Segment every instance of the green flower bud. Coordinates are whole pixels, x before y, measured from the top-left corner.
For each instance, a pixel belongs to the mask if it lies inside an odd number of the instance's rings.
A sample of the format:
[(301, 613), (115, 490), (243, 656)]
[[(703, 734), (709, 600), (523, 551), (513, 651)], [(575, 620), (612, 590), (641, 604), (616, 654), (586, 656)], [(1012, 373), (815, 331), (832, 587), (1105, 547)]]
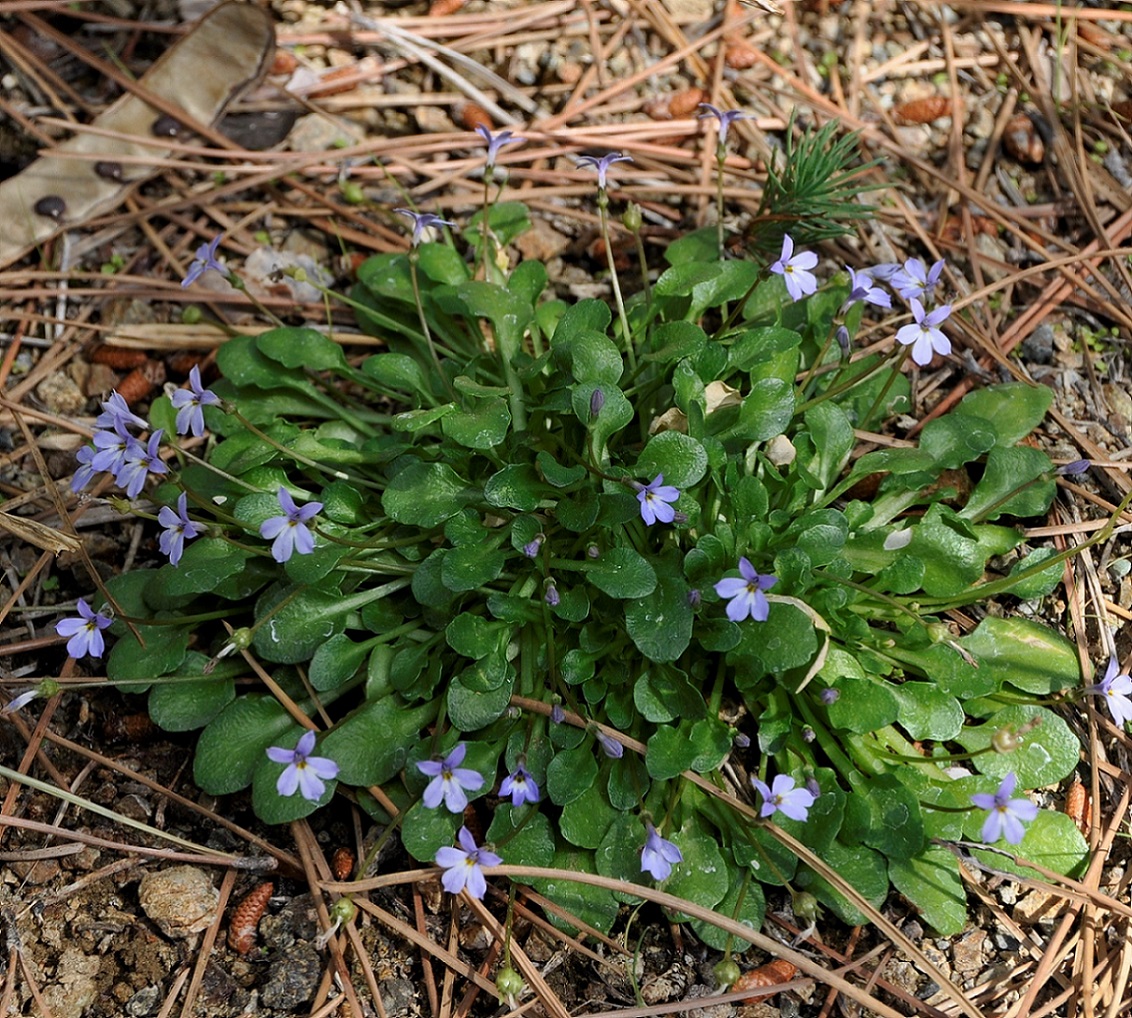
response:
[(183, 324), (190, 325), (198, 324), (201, 320), (203, 316), (201, 308), (194, 304), (189, 304), (182, 309), (181, 314), (181, 320)]
[(717, 985), (723, 989), (731, 988), (741, 975), (740, 967), (728, 956), (713, 967), (713, 972)]
[(355, 904), (351, 898), (347, 897), (342, 897), (337, 900), (330, 910), (330, 917), (333, 923), (338, 923), (347, 924), (353, 921), (357, 913), (357, 909)]
[(346, 203), (353, 205), (358, 205), (366, 202), (366, 196), (363, 188), (357, 182), (351, 181), (342, 181), (339, 186), (340, 191)]
[(61, 691), (62, 687), (58, 681), (49, 678), (41, 681), (38, 686), (37, 693), (41, 698), (48, 698), (57, 694)]
[(992, 746), (995, 751), (1003, 754), (1012, 752), (1022, 746), (1023, 740), (1017, 732), (1009, 727), (997, 729), (992, 737)]
[(635, 234), (639, 232), (642, 227), (643, 221), (642, 212), (640, 206), (635, 203), (630, 202), (622, 217), (622, 222), (626, 229)]
[(502, 999), (507, 1000), (517, 998), (524, 986), (524, 981), (521, 975), (508, 965), (499, 971), (496, 977), (495, 983)]
[(819, 904), (815, 896), (808, 892), (796, 892), (792, 899), (792, 906), (795, 917), (808, 924), (815, 923), (819, 912)]

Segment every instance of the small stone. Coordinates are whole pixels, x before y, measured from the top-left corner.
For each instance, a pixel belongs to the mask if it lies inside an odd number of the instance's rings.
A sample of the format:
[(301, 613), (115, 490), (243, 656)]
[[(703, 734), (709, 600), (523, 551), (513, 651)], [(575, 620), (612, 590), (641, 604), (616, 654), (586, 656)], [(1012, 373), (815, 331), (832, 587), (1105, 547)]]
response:
[(983, 953), (987, 936), (984, 930), (973, 930), (957, 940), (952, 949), (952, 960), (955, 971), (964, 976), (973, 974), (979, 970), (983, 963)]
[(1020, 949), (1020, 942), (1014, 937), (1000, 931), (992, 934), (992, 942), (999, 951), (1015, 952)]
[(261, 998), (264, 1005), (282, 1010), (294, 1010), (311, 999), (317, 987), (321, 974), (322, 966), (318, 954), (312, 946), (306, 943), (300, 943), (282, 953), (272, 964)]
[(58, 859), (44, 859), (31, 862), (13, 862), (9, 864), (12, 872), (22, 880), (31, 885), (41, 885), (53, 879), (60, 871), (61, 865)]
[(1019, 901), (1013, 910), (1012, 916), (1015, 921), (1021, 924), (1050, 923), (1062, 912), (1064, 901), (1056, 895), (1038, 890), (1033, 890)]
[(219, 895), (207, 872), (197, 867), (183, 865), (147, 873), (142, 879), (138, 892), (140, 905), (147, 916), (170, 938), (184, 938), (205, 930), (215, 919)]
[(1052, 362), (1054, 349), (1054, 331), (1048, 323), (1042, 323), (1022, 342), (1021, 347), (1022, 354), (1025, 359), (1038, 364), (1048, 364)]
[(63, 198), (57, 195), (50, 195), (39, 198), (34, 204), (33, 209), (37, 215), (56, 220), (61, 220), (66, 210), (66, 204)]
[(132, 1018), (144, 1018), (157, 1013), (158, 1005), (162, 995), (160, 986), (146, 986), (132, 995), (125, 1005), (125, 1012)]

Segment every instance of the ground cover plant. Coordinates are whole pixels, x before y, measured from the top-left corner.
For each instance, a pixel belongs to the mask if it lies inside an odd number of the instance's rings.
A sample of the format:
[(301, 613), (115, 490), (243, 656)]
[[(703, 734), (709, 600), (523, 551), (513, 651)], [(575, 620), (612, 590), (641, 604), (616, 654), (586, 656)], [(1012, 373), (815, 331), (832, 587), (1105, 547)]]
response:
[[(1066, 815), (1037, 808), (1025, 793), (1067, 777), (1078, 760), (1078, 741), (1050, 704), (1081, 683), (1076, 651), (1059, 633), (1032, 621), (989, 616), (967, 637), (953, 635), (942, 613), (996, 595), (1038, 598), (1059, 583), (1064, 555), (1025, 549), (1017, 522), (1049, 508), (1059, 472), (1044, 452), (1023, 443), (1049, 407), (1049, 390), (1019, 382), (980, 389), (924, 428), (916, 444), (855, 455), (857, 436), (909, 408), (908, 367), (950, 352), (938, 262), (822, 270), (808, 245), (854, 214), (851, 146), (828, 131), (806, 134), (772, 175), (786, 218), (768, 211), (754, 255), (730, 258), (715, 227), (672, 242), (654, 283), (644, 273), (628, 297), (613, 270), (615, 302), (544, 300), (545, 266), (509, 258), (509, 244), (530, 224), (525, 207), (496, 193), (491, 172), (499, 147), (522, 139), (489, 134), (484, 208), (463, 224), (407, 209), (408, 251), (366, 260), (344, 302), (387, 348), (353, 362), (320, 330), (281, 326), (226, 342), (217, 355), (219, 378), (156, 400), (146, 421), (112, 396), (72, 483), (76, 492), (107, 471), (130, 500), (153, 478), (165, 565), (118, 575), (57, 626), (73, 657), (106, 655), (107, 676), (124, 691), (147, 694), (152, 719), (171, 731), (201, 730), (193, 764), (196, 783), (217, 796), (250, 788), (257, 814), (271, 824), (307, 816), (345, 789), (420, 862), (440, 864), (446, 890), (483, 897), (486, 865), (550, 867), (622, 879), (625, 890), (536, 878), (533, 885), (585, 923), (607, 931), (637, 882), (660, 881), (672, 895), (759, 929), (768, 887), (788, 887), (803, 918), (820, 903), (851, 924), (864, 921), (859, 899), (878, 906), (895, 887), (939, 933), (957, 932), (967, 920), (959, 852), (1011, 871), (1021, 865), (979, 844), (1000, 843), (1060, 874), (1079, 871), (1087, 845)], [(851, 354), (862, 316), (874, 307), (907, 311), (890, 347), (865, 357)], [(623, 156), (592, 157), (603, 227), (618, 205), (611, 177), (632, 170)], [(1098, 687), (1119, 722), (1131, 681), (1112, 668)], [(204, 244), (185, 284), (207, 271), (230, 272)], [(727, 934), (700, 918), (690, 925), (709, 946), (730, 948)], [(206, 434), (213, 436), (202, 456), (180, 449), (176, 436)], [(756, 823), (727, 804), (736, 793), (758, 808)], [(253, 660), (260, 686), (236, 693)], [(640, 230), (639, 210), (619, 209), (630, 232)], [(954, 480), (966, 468), (978, 481), (964, 494)]]

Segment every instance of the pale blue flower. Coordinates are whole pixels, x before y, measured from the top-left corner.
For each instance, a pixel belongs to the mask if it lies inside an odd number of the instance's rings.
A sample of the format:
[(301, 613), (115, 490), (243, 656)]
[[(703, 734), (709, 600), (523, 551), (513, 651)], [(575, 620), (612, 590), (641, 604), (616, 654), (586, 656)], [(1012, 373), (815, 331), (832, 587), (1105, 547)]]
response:
[(179, 388), (171, 397), (172, 406), (177, 410), (175, 428), (178, 435), (184, 435), (190, 432), (196, 437), (202, 437), (204, 430), (203, 406), (217, 405), (222, 401), (212, 391), (202, 387), (199, 365), (194, 365), (189, 372), (189, 389)]
[(663, 474), (659, 474), (645, 486), (637, 485), (638, 489), (637, 498), (640, 503), (640, 514), (645, 523), (651, 526), (659, 520), (664, 523), (672, 523), (675, 518), (675, 512), (669, 503), (677, 501), (680, 495), (679, 489), (673, 486), (663, 484)]
[(477, 847), (474, 838), (466, 827), (461, 827), (457, 837), (462, 848), (442, 847), (436, 852), (435, 861), (444, 871), (441, 880), (443, 888), (454, 895), (466, 889), (471, 897), (482, 900), (486, 892), (486, 880), (480, 866), (498, 866), (502, 861), (502, 857), (484, 848)]
[(181, 283), (182, 288), (187, 287), (196, 281), (207, 270), (216, 270), (227, 278), (228, 270), (216, 257), (218, 246), (223, 236), (221, 233), (205, 244), (198, 246), (187, 273)]
[(809, 809), (816, 799), (813, 793), (804, 787), (797, 787), (794, 778), (784, 773), (775, 777), (770, 787), (756, 777), (751, 779), (752, 784), (759, 793), (763, 801), (760, 810), (760, 817), (768, 817), (777, 812), (782, 812), (786, 817), (798, 821), (806, 821)]
[(854, 303), (863, 302), (887, 309), (891, 308), (891, 296), (877, 284), (868, 272), (857, 272), (851, 268), (846, 268), (850, 278), (850, 292), (842, 308), (843, 313)]
[(632, 157), (618, 152), (608, 154), (599, 158), (591, 156), (580, 156), (577, 163), (578, 167), (593, 168), (597, 170), (599, 190), (605, 191), (607, 187), (606, 175), (610, 167), (617, 162), (628, 161), (633, 161)]
[(287, 765), (277, 780), (276, 786), (279, 796), (290, 797), (297, 789), (303, 798), (316, 803), (325, 793), (325, 781), (336, 779), (340, 768), (331, 758), (311, 756), (316, 740), (316, 733), (309, 729), (301, 736), (294, 750), (278, 747), (268, 747), (265, 754), (275, 763)]
[(68, 637), (67, 652), (71, 658), (78, 659), (88, 655), (95, 658), (100, 658), (105, 650), (105, 642), (101, 632), (112, 624), (112, 619), (100, 612), (95, 614), (84, 598), (77, 601), (78, 618), (67, 618), (56, 623), (55, 630), (59, 636)]
[(641, 851), (641, 871), (649, 873), (655, 880), (663, 881), (670, 875), (673, 865), (683, 861), (683, 856), (679, 848), (672, 842), (662, 838), (651, 823), (647, 823), (647, 839)]
[(1023, 824), (1035, 820), (1039, 808), (1027, 798), (1011, 799), (1017, 780), (1015, 773), (1009, 772), (1003, 779), (996, 794), (978, 793), (970, 795), (971, 801), (976, 807), (989, 811), (981, 832), (981, 840), (988, 845), (997, 842), (1004, 834), (1008, 844), (1017, 845), (1023, 840), (1025, 833)]
[(443, 760), (430, 760), (418, 762), (416, 766), (424, 774), (432, 778), (425, 790), (422, 800), (426, 808), (436, 808), (442, 800), (450, 813), (462, 813), (468, 802), (465, 790), (476, 791), (484, 785), (484, 778), (477, 770), (459, 767), (466, 755), (466, 745), (459, 742)]
[(107, 400), (100, 404), (103, 411), (95, 420), (95, 427), (101, 429), (114, 429), (120, 424), (123, 430), (131, 426), (144, 430), (148, 427), (148, 422), (131, 411), (124, 398), (115, 390)]
[(538, 786), (533, 777), (526, 769), (524, 765), (520, 763), (512, 774), (505, 778), (501, 784), (499, 794), (501, 798), (512, 796), (512, 807), (520, 807), (524, 802), (537, 803), (540, 797)]
[(703, 119), (707, 117), (714, 117), (718, 122), (719, 128), (718, 145), (722, 147), (726, 145), (730, 126), (734, 121), (747, 118), (747, 114), (737, 109), (722, 110), (709, 103), (700, 103), (698, 107), (708, 112), (698, 114), (697, 119)]
[(71, 486), (72, 492), (77, 494), (88, 486), (97, 472), (92, 464), (97, 451), (92, 446), (84, 445), (76, 453), (75, 459), (79, 466), (72, 477)]
[(159, 548), (169, 559), (171, 565), (176, 566), (182, 557), (185, 542), (194, 538), (206, 529), (204, 525), (191, 521), (187, 514), (187, 494), (183, 492), (178, 496), (176, 512), (168, 506), (162, 507), (158, 514), (158, 522), (164, 529), (159, 538)]
[(116, 422), (111, 429), (95, 431), (93, 435), (94, 452), (88, 463), (93, 472), (107, 472), (115, 474), (123, 467), (126, 454), (131, 444), (138, 441), (128, 433), (121, 422)]
[(926, 366), (932, 360), (933, 354), (948, 355), (951, 351), (951, 343), (939, 327), (949, 316), (952, 310), (951, 305), (944, 305), (927, 313), (917, 298), (911, 298), (910, 303), (915, 323), (904, 326), (897, 332), (896, 341), (902, 345), (912, 347), (912, 359), (917, 365)]
[(794, 242), (789, 234), (784, 234), (781, 258), (770, 266), (771, 272), (782, 276), (789, 294), (794, 302), (817, 291), (818, 282), (811, 270), (819, 263), (817, 255), (809, 251), (794, 254)]
[(264, 539), (273, 541), (271, 552), (273, 559), (280, 563), (288, 562), (293, 553), (308, 554), (314, 550), (314, 538), (307, 525), (323, 508), (323, 502), (310, 502), (299, 508), (286, 488), (280, 487), (276, 496), (285, 515), (268, 518), (260, 526), (260, 534)]
[(512, 131), (504, 130), (494, 133), (484, 125), (476, 125), (475, 130), (484, 140), (488, 147), (486, 168), (494, 169), (497, 156), (500, 149), (506, 145), (525, 142), (525, 138), (513, 135)]
[(1117, 726), (1123, 728), (1126, 723), (1132, 719), (1132, 701), (1128, 698), (1132, 691), (1132, 678), (1127, 674), (1120, 674), (1118, 661), (1114, 657), (1109, 663), (1105, 675), (1101, 681), (1089, 687), (1087, 691), (1092, 694), (1102, 696)]
[(944, 260), (937, 261), (929, 269), (920, 258), (911, 258), (904, 262), (903, 266), (891, 273), (890, 283), (899, 295), (906, 300), (917, 299), (924, 300), (936, 286), (945, 264)]
[(425, 230), (443, 226), (454, 227), (455, 223), (443, 219), (432, 213), (419, 213), (406, 208), (398, 208), (393, 211), (411, 219), (413, 223), (411, 245), (414, 249), (421, 243)]
[(729, 619), (734, 622), (740, 622), (749, 617), (760, 622), (766, 621), (769, 613), (769, 604), (764, 593), (779, 581), (772, 575), (760, 575), (746, 557), (741, 557), (738, 566), (742, 578), (727, 577), (717, 582), (714, 586), (715, 591), (721, 598), (728, 599), (727, 614)]
[(114, 475), (115, 481), (126, 493), (129, 498), (135, 498), (141, 491), (149, 474), (163, 474), (168, 472), (168, 468), (159, 455), (159, 446), (164, 429), (159, 429), (153, 433), (145, 444), (136, 439), (130, 439), (120, 465)]

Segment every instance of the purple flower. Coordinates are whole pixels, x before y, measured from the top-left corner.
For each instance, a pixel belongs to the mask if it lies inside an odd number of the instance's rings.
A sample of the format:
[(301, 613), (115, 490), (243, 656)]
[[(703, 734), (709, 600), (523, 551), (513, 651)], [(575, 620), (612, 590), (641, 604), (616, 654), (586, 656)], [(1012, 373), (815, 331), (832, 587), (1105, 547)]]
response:
[(455, 227), (455, 223), (443, 219), (432, 213), (419, 213), (406, 208), (398, 208), (393, 210), (413, 220), (413, 228), (411, 244), (415, 249), (421, 242), (425, 230), (442, 226)]
[(533, 777), (526, 769), (524, 765), (520, 763), (512, 774), (505, 778), (501, 784), (499, 794), (501, 798), (511, 795), (513, 807), (520, 807), (524, 802), (535, 803), (539, 801), (539, 788)]
[(592, 392), (590, 400), (590, 415), (591, 419), (597, 418), (605, 404), (606, 398), (603, 390), (599, 387)]
[(658, 521), (665, 523), (672, 523), (675, 517), (675, 512), (669, 503), (676, 502), (681, 493), (676, 487), (663, 484), (663, 474), (659, 474), (645, 486), (637, 485), (638, 489), (637, 498), (640, 503), (640, 514), (646, 525), (652, 525)]
[(781, 812), (790, 819), (804, 822), (807, 818), (808, 811), (815, 801), (815, 797), (806, 787), (797, 787), (794, 778), (788, 775), (782, 774), (775, 777), (770, 788), (759, 779), (751, 778), (752, 784), (764, 800), (760, 809), (760, 817), (768, 817), (777, 812)]
[(211, 391), (202, 387), (199, 366), (194, 365), (189, 374), (189, 389), (182, 388), (173, 393), (171, 400), (173, 407), (177, 409), (175, 428), (178, 435), (184, 435), (190, 432), (196, 437), (202, 437), (204, 430), (203, 406), (220, 404), (221, 400)]
[(168, 473), (168, 468), (159, 455), (159, 446), (164, 429), (158, 429), (150, 437), (146, 445), (135, 439), (130, 440), (121, 463), (115, 474), (115, 482), (124, 489), (129, 498), (135, 498), (141, 491), (149, 473), (159, 474)]
[(682, 853), (674, 843), (661, 837), (652, 823), (646, 823), (647, 833), (646, 841), (641, 851), (641, 871), (649, 873), (655, 880), (663, 881), (670, 875), (673, 865), (683, 861)]
[(547, 581), (544, 597), (545, 603), (552, 608), (557, 607), (560, 603), (560, 595), (553, 579)]
[(1057, 476), (1068, 476), (1073, 477), (1080, 476), (1087, 472), (1092, 466), (1091, 461), (1087, 459), (1081, 459), (1059, 466), (1056, 470)]
[(902, 267), (892, 272), (890, 280), (892, 286), (903, 299), (908, 300), (914, 298), (923, 300), (935, 286), (945, 265), (943, 260), (936, 261), (929, 270), (920, 258), (911, 258), (904, 262)]
[(119, 425), (124, 429), (133, 426), (143, 430), (148, 428), (148, 423), (130, 410), (124, 398), (115, 390), (107, 400), (100, 404), (103, 411), (95, 420), (95, 427), (103, 429), (115, 429)]
[(725, 578), (715, 583), (715, 591), (721, 597), (729, 600), (727, 611), (728, 618), (735, 622), (739, 622), (749, 617), (760, 622), (766, 621), (769, 611), (769, 605), (763, 592), (774, 586), (778, 581), (772, 574), (760, 575), (754, 568), (746, 557), (741, 557), (738, 566), (742, 578)]
[(443, 799), (446, 807), (451, 813), (462, 813), (468, 802), (465, 790), (476, 791), (484, 785), (484, 778), (478, 771), (460, 767), (466, 754), (466, 745), (459, 742), (443, 760), (431, 760), (418, 762), (416, 766), (424, 774), (432, 778), (423, 795), (423, 803), (428, 809), (436, 808)]
[(77, 601), (78, 618), (67, 618), (56, 623), (55, 630), (59, 636), (68, 637), (67, 652), (71, 658), (78, 659), (86, 655), (99, 659), (105, 650), (105, 642), (101, 631), (110, 626), (112, 621), (110, 617), (92, 610), (84, 598)]
[(770, 272), (783, 276), (788, 292), (793, 300), (797, 301), (803, 296), (813, 294), (818, 286), (816, 277), (809, 270), (815, 267), (818, 261), (817, 255), (812, 252), (804, 252), (794, 255), (794, 243), (789, 234), (784, 234), (781, 258), (770, 266)]
[(480, 866), (496, 866), (502, 862), (501, 857), (485, 848), (477, 848), (473, 837), (466, 827), (461, 827), (457, 837), (462, 848), (442, 847), (436, 852), (435, 863), (445, 870), (441, 878), (444, 889), (453, 894), (457, 894), (466, 889), (471, 897), (482, 900), (486, 892), (486, 880)]
[(336, 779), (340, 768), (331, 758), (310, 756), (315, 747), (316, 733), (309, 729), (301, 736), (294, 750), (274, 746), (266, 749), (266, 754), (272, 762), (287, 765), (277, 780), (276, 786), (279, 796), (290, 797), (297, 789), (303, 798), (316, 803), (325, 793), (324, 781)]
[(488, 147), (486, 168), (494, 169), (496, 158), (500, 149), (505, 145), (525, 142), (525, 138), (513, 135), (511, 130), (503, 130), (494, 134), (490, 129), (483, 125), (476, 125), (475, 130), (484, 140)]
[(876, 284), (868, 272), (857, 273), (853, 268), (847, 268), (851, 286), (850, 292), (842, 308), (843, 314), (853, 303), (862, 302), (869, 303), (886, 309), (891, 308), (891, 299), (888, 293)]
[(714, 117), (718, 120), (719, 130), (718, 145), (721, 147), (726, 145), (729, 128), (734, 121), (747, 118), (747, 114), (738, 109), (722, 110), (709, 103), (700, 103), (698, 107), (707, 111), (698, 115), (696, 119), (703, 119), (709, 117)]
[(280, 487), (276, 496), (285, 515), (272, 517), (264, 521), (260, 527), (260, 536), (273, 541), (271, 552), (273, 559), (280, 563), (287, 562), (294, 552), (309, 554), (314, 550), (314, 538), (306, 524), (324, 508), (322, 502), (310, 502), (299, 508), (286, 488)]
[(618, 162), (627, 161), (633, 161), (632, 157), (621, 153), (610, 153), (599, 158), (591, 156), (579, 156), (577, 164), (578, 168), (591, 167), (597, 169), (599, 190), (605, 191), (607, 186), (606, 176), (610, 166)]
[(7, 716), (12, 714), (21, 709), (33, 700), (39, 695), (39, 687), (34, 687), (11, 699), (0, 711), (0, 716)]
[(118, 421), (111, 430), (95, 430), (93, 437), (94, 452), (89, 461), (89, 466), (93, 472), (108, 472), (116, 474), (121, 468), (130, 445), (137, 440), (125, 430), (125, 426)]
[(550, 719), (554, 724), (559, 725), (563, 723), (565, 719), (565, 710), (557, 703), (552, 705), (550, 713)]
[(216, 259), (217, 250), (223, 234), (217, 236), (207, 243), (198, 246), (187, 273), (181, 283), (182, 288), (192, 285), (205, 271), (212, 269), (219, 272), (227, 278), (228, 270), (223, 264)]
[(544, 535), (540, 533), (535, 536), (532, 540), (524, 545), (521, 552), (527, 557), (531, 559), (536, 558), (539, 554), (540, 549), (545, 539)]
[(1088, 693), (1103, 696), (1115, 723), (1121, 728), (1132, 719), (1132, 701), (1128, 698), (1132, 691), (1132, 676), (1119, 673), (1118, 661), (1114, 658), (1110, 660), (1104, 678), (1098, 683), (1087, 688)]
[(1017, 781), (1015, 773), (1009, 772), (1003, 779), (996, 794), (978, 793), (971, 795), (971, 801), (977, 808), (990, 811), (981, 831), (982, 842), (992, 844), (1005, 835), (1008, 844), (1017, 845), (1023, 840), (1025, 832), (1023, 824), (1035, 820), (1039, 808), (1027, 798), (1011, 799)]
[(880, 263), (871, 267), (867, 271), (872, 278), (887, 282), (891, 281), (892, 277), (901, 269), (900, 263)]
[(915, 323), (904, 326), (897, 332), (896, 339), (901, 345), (912, 347), (912, 360), (921, 367), (929, 364), (935, 352), (943, 356), (951, 353), (951, 345), (948, 339), (938, 327), (948, 318), (951, 312), (951, 305), (944, 305), (927, 313), (917, 298), (911, 298), (910, 303)]
[(824, 704), (831, 705), (837, 702), (840, 698), (840, 691), (833, 687), (828, 687), (821, 690), (819, 697)]
[(158, 514), (158, 522), (164, 529), (159, 538), (159, 549), (168, 556), (171, 565), (176, 566), (179, 562), (183, 553), (185, 541), (193, 539), (206, 529), (203, 525), (189, 520), (187, 513), (187, 494), (183, 492), (178, 496), (176, 513), (168, 506), (162, 507)]
[(595, 731), (597, 742), (606, 756), (612, 759), (622, 759), (624, 752), (624, 747), (618, 740), (614, 739), (600, 730)]
[(76, 453), (75, 459), (79, 466), (72, 477), (71, 486), (72, 492), (77, 494), (88, 486), (96, 473), (93, 463), (96, 452), (93, 446), (84, 445)]

